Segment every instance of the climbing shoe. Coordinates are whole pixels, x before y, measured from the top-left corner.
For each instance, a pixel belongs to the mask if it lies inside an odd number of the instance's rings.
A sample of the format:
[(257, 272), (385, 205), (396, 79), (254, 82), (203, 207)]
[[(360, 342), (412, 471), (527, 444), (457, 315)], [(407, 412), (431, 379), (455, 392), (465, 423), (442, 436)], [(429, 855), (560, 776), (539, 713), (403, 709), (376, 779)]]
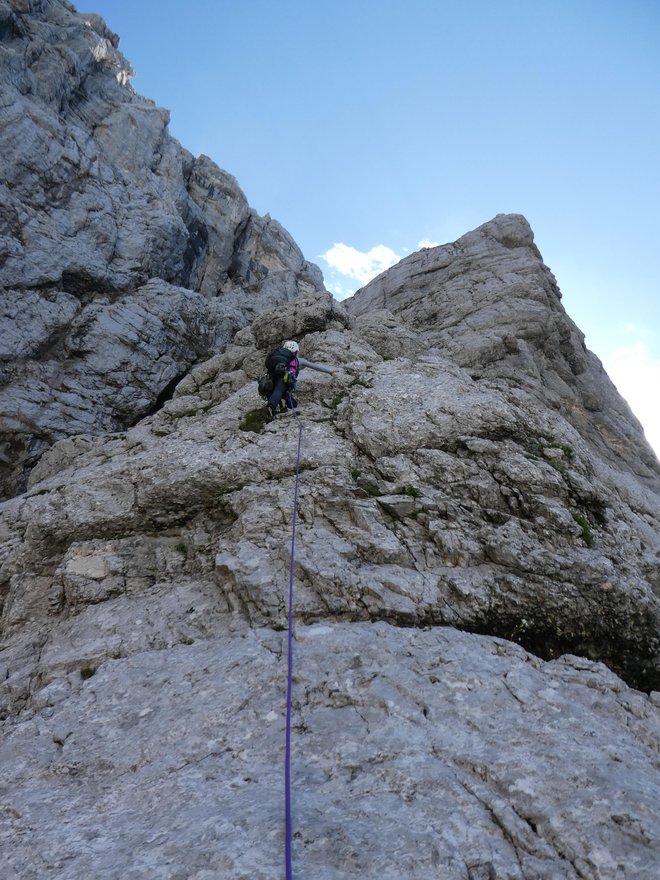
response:
[(274, 420), (276, 413), (275, 409), (269, 404), (267, 404), (264, 409), (266, 420), (270, 421)]

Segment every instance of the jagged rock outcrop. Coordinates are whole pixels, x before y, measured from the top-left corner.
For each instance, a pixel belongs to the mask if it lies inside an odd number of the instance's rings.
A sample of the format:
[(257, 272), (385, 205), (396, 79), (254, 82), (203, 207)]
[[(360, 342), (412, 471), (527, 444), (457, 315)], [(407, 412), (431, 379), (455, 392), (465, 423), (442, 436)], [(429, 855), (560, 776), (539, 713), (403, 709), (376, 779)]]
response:
[(154, 409), (194, 362), (221, 350), (260, 310), (323, 287), (321, 272), (305, 260), (297, 245), (275, 220), (255, 214), (234, 178), (205, 156), (195, 159), (168, 132), (169, 113), (131, 90), (131, 67), (118, 50), (118, 39), (97, 15), (80, 15), (64, 0), (1, 0), (0, 15), (0, 498), (24, 489), (28, 471), (55, 440), (84, 432), (100, 433), (129, 426)]
[(624, 400), (619, 396), (597, 357), (584, 345), (584, 335), (568, 317), (560, 303), (561, 295), (552, 272), (544, 265), (528, 222), (519, 215), (501, 215), (453, 243), (416, 252), (360, 290), (349, 304), (350, 312), (361, 317), (361, 326), (380, 353), (391, 355), (378, 340), (383, 310), (392, 310), (418, 337), (421, 349), (435, 346), (467, 371), (480, 387), (491, 387), (515, 398), (539, 402), (545, 408), (557, 410), (616, 468), (627, 467), (657, 487), (658, 461), (643, 437), (641, 426)]
[[(424, 339), (424, 328), (388, 312), (351, 318), (344, 306), (318, 294), (266, 313), (236, 336), (233, 347), (192, 370), (161, 409), (125, 434), (63, 440), (42, 458), (28, 491), (2, 508), (5, 745), (2, 759), (13, 768), (5, 802), (11, 868), (28, 877), (153, 877), (281, 877), (286, 594), (296, 439), (295, 420), (286, 416), (259, 430), (254, 380), (270, 347), (285, 335), (300, 336), (305, 357), (341, 365), (339, 376), (303, 374), (299, 394), (304, 422), (295, 575), (294, 785), (296, 870), (308, 876), (427, 878), (654, 878), (660, 826), (658, 648), (660, 543), (657, 462), (613, 461), (573, 425), (574, 405), (547, 407), (530, 379), (523, 394), (513, 381), (488, 382)], [(37, 829), (39, 859), (35, 864), (17, 831)], [(495, 236), (499, 223), (526, 223), (506, 217), (479, 234)], [(641, 449), (644, 439), (633, 421), (627, 428)], [(53, 812), (67, 815), (64, 841)], [(27, 770), (28, 755), (41, 769)]]
[(131, 91), (116, 39), (97, 16), (80, 16), (65, 2), (0, 2), (2, 163), (22, 145), (26, 159), (7, 169), (0, 195), (3, 338), (1, 406), (6, 488), (26, 489), (0, 504), (0, 848), (0, 876), (30, 880), (215, 880), (219, 877), (273, 880), (283, 875), (283, 761), (286, 676), (286, 612), (297, 429), (290, 414), (264, 425), (255, 380), (268, 350), (290, 335), (300, 340), (304, 357), (340, 366), (335, 376), (304, 372), (298, 389), (303, 429), (294, 577), (295, 663), (293, 722), (294, 861), (296, 876), (406, 880), (656, 880), (660, 837), (660, 467), (638, 424), (561, 306), (559, 292), (522, 216), (502, 215), (449, 245), (414, 254), (373, 281), (344, 306), (322, 291), (321, 279), (279, 225), (250, 211), (235, 181), (204, 157), (196, 161), (168, 136), (165, 113)]

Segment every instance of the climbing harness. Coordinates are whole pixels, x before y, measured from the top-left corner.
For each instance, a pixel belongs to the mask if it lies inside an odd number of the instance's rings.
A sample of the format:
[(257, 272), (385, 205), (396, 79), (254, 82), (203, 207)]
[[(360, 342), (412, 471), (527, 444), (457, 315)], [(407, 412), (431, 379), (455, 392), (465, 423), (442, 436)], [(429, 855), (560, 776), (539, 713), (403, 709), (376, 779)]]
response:
[(285, 780), (285, 848), (286, 880), (292, 880), (292, 827), (291, 804), (291, 720), (293, 652), (293, 579), (299, 473), (302, 433), (302, 424), (293, 403), (290, 393), (287, 393), (289, 403), (298, 425), (298, 440), (295, 479), (290, 566), (288, 609), (288, 664), (286, 710)]

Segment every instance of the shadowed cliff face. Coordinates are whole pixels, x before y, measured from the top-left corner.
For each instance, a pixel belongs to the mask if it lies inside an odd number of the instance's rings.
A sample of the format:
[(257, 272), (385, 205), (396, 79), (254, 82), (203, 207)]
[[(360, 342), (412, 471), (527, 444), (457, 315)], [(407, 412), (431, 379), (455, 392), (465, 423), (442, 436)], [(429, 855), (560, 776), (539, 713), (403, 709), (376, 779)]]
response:
[(267, 352), (289, 336), (299, 340), (303, 357), (340, 367), (335, 377), (304, 370), (297, 390), (303, 427), (294, 580), (294, 864), (299, 876), (404, 880), (586, 880), (656, 880), (660, 822), (657, 744), (660, 733), (660, 467), (634, 418), (561, 306), (559, 291), (522, 216), (502, 215), (451, 244), (411, 255), (341, 305), (321, 290), (321, 278), (278, 224), (249, 211), (234, 179), (204, 158), (195, 160), (168, 136), (163, 111), (131, 92), (116, 39), (97, 16), (79, 16), (65, 3), (0, 2), (3, 93), (0, 144), (36, 158), (16, 165), (2, 194), (3, 351), (1, 403), (6, 489), (21, 492), (0, 505), (0, 762), (6, 772), (0, 791), (0, 843), (6, 875), (26, 880), (280, 878), (283, 857), (282, 774), (286, 673), (285, 633), (297, 429), (290, 414), (264, 425), (255, 386)]
[(236, 180), (204, 156), (196, 159), (168, 134), (169, 113), (131, 90), (129, 64), (117, 49), (118, 39), (98, 16), (76, 14), (68, 4), (54, 0), (45, 3), (1, 2), (2, 39), (0, 141), (0, 498), (23, 490), (30, 469), (55, 440), (81, 433), (97, 434), (130, 426), (149, 412), (194, 362), (223, 349), (239, 329), (264, 308), (323, 287), (320, 270), (308, 262), (280, 224), (251, 210)]

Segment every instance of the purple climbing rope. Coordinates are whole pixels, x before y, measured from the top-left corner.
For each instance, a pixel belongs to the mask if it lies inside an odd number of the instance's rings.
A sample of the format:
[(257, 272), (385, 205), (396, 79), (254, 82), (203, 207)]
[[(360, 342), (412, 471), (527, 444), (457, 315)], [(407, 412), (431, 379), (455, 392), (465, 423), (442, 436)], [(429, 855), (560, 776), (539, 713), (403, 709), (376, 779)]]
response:
[(291, 725), (293, 661), (293, 578), (297, 509), (299, 472), (302, 432), (302, 424), (298, 416), (290, 394), (288, 398), (291, 410), (296, 419), (298, 426), (298, 439), (293, 510), (288, 607), (288, 661), (286, 715), (285, 777), (285, 850), (286, 880), (292, 880), (292, 825), (291, 802)]

